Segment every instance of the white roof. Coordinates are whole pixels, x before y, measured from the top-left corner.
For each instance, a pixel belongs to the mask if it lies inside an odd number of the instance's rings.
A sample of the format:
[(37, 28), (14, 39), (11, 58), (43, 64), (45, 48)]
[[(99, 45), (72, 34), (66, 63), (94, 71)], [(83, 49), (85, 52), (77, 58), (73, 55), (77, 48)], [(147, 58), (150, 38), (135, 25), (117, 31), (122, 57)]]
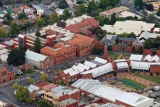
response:
[(80, 71), (75, 70), (71, 68), (67, 69), (62, 71), (66, 74), (70, 73), (68, 74), (72, 76), (80, 73), (78, 72)]
[[(154, 28), (155, 24), (151, 23), (148, 23), (141, 21), (125, 20), (127, 21), (122, 22), (124, 21), (115, 21), (117, 22), (113, 25), (104, 25), (102, 28), (102, 29), (107, 31), (108, 32), (119, 34), (126, 33), (132, 33), (132, 32), (136, 35), (138, 36), (142, 31), (151, 31), (152, 28)], [(133, 26), (130, 26), (131, 25)]]
[(129, 59), (133, 61), (141, 61), (143, 57), (143, 55), (133, 54), (132, 53)]
[(153, 103), (153, 99), (147, 97), (136, 93), (130, 92), (128, 93), (126, 92), (124, 93), (115, 100), (117, 100), (125, 103), (134, 107), (148, 107), (152, 105)]
[(38, 62), (43, 61), (48, 57), (46, 56), (41, 54), (28, 50), (27, 50), (25, 54), (26, 54), (25, 57), (27, 59), (28, 59)]
[(84, 64), (92, 68), (95, 68), (97, 65), (91, 62), (87, 61), (85, 61)]
[(134, 69), (147, 70), (149, 70), (150, 66), (150, 63), (148, 62), (143, 62), (131, 61), (130, 64), (131, 68)]
[(72, 69), (79, 71), (80, 72), (86, 71), (84, 70), (89, 70), (90, 67), (86, 65), (80, 63), (78, 65), (74, 65), (73, 64)]
[(113, 60), (116, 62), (126, 62), (126, 59), (119, 59), (117, 60)]
[(0, 50), (0, 55), (3, 54), (7, 53), (8, 51), (9, 50), (4, 48)]
[(136, 15), (138, 18), (139, 19), (143, 17), (140, 17), (140, 16), (128, 11), (125, 11), (121, 13), (120, 12), (119, 17), (125, 18), (129, 16), (135, 17)]
[(7, 62), (8, 55), (4, 54), (2, 54), (1, 53), (0, 58), (2, 61)]
[(58, 15), (62, 15), (64, 10), (64, 9), (57, 8), (54, 10)]
[(25, 37), (25, 35), (19, 34), (18, 37), (23, 38)]
[(35, 91), (40, 90), (38, 89), (40, 88), (34, 85), (29, 85), (28, 88), (29, 92), (33, 93), (31, 92)]
[(107, 60), (97, 57), (93, 60), (95, 61), (103, 64), (107, 63)]
[(111, 63), (108, 63), (106, 64), (93, 69), (80, 73), (85, 75), (86, 74), (92, 73), (92, 75), (94, 78), (102, 75), (110, 72), (113, 71), (113, 67)]
[(43, 95), (45, 91), (43, 90), (39, 90), (41, 91), (36, 92), (41, 95), (42, 93)]
[(127, 62), (117, 62), (117, 68), (120, 69), (129, 68), (129, 66)]
[(156, 54), (154, 57), (153, 56), (151, 61), (154, 62), (152, 61), (159, 62), (159, 58)]
[(144, 61), (147, 60), (148, 62), (152, 61), (152, 56), (148, 54), (144, 59)]
[(144, 33), (143, 31), (139, 37), (138, 36), (139, 40), (143, 38), (145, 39), (152, 38), (154, 39), (155, 38), (158, 36), (160, 36), (160, 34), (152, 33), (150, 33), (146, 31)]
[(160, 28), (154, 28), (154, 32), (160, 32)]

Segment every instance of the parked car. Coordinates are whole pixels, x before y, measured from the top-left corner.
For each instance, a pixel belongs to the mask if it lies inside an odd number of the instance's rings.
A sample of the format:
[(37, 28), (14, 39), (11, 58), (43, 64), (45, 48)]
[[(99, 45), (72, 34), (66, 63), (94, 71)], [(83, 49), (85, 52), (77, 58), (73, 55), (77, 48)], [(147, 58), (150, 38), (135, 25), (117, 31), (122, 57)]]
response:
[(154, 91), (150, 90), (146, 93), (150, 94), (153, 93), (153, 92)]
[(155, 91), (159, 91), (160, 90), (160, 86), (155, 86), (154, 89)]

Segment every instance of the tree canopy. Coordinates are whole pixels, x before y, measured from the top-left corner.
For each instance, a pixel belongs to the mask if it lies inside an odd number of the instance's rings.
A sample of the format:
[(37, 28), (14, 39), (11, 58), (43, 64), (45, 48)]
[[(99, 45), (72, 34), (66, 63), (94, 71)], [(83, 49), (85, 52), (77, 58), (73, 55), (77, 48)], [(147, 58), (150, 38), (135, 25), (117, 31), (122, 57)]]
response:
[(104, 48), (102, 44), (98, 42), (98, 43), (94, 45), (94, 47), (92, 51), (93, 54), (99, 54), (103, 53)]
[(78, 16), (80, 16), (86, 13), (87, 12), (87, 8), (82, 4), (80, 4), (77, 9), (76, 13), (74, 13)]
[(1, 27), (0, 28), (0, 38), (4, 38), (7, 37), (7, 34), (5, 30)]
[(40, 76), (41, 81), (42, 80), (48, 80), (48, 74), (44, 73)]
[(39, 29), (37, 29), (35, 35), (36, 36), (40, 37), (41, 35), (39, 31)]
[(45, 25), (46, 23), (45, 19), (43, 18), (39, 18), (41, 19), (38, 19), (36, 25), (38, 26), (36, 27), (41, 27)]
[(153, 45), (153, 43), (151, 39), (149, 38), (145, 41), (144, 46), (144, 48), (147, 49), (151, 49)]
[(160, 16), (160, 7), (156, 13), (157, 16)]
[(25, 13), (23, 12), (18, 14), (18, 18), (19, 20), (23, 19), (27, 19), (27, 17)]
[(93, 33), (91, 34), (96, 34), (96, 35), (100, 41), (104, 36), (105, 36), (107, 32), (103, 30), (99, 27), (95, 27), (97, 28), (91, 29), (89, 30)]
[(58, 28), (59, 27), (65, 28), (66, 24), (64, 21), (58, 21), (57, 24)]
[(40, 99), (38, 102), (38, 107), (53, 107), (53, 105), (48, 103), (46, 100)]
[(55, 22), (59, 20), (59, 18), (57, 14), (53, 13), (50, 18), (49, 22), (50, 24), (54, 24)]
[(62, 12), (64, 13), (60, 16), (62, 20), (63, 19), (65, 20), (71, 17), (72, 16), (72, 12), (71, 14), (68, 9), (66, 9)]
[(141, 9), (142, 9), (144, 5), (143, 0), (134, 0), (134, 5), (140, 8)]
[(67, 0), (60, 0), (58, 6), (59, 8), (64, 9), (68, 7), (68, 5), (66, 1)]
[(153, 48), (155, 48), (159, 49), (160, 47), (160, 36), (157, 36), (153, 41)]
[(12, 49), (9, 54), (7, 59), (7, 63), (10, 65), (16, 66), (21, 65), (25, 63), (25, 51), (18, 49)]
[(34, 79), (32, 78), (28, 78), (27, 80), (27, 84), (30, 84), (28, 85), (33, 84), (34, 84)]
[(10, 28), (9, 34), (16, 35), (20, 33), (20, 29), (16, 23), (11, 23)]
[(18, 101), (26, 101), (29, 97), (29, 91), (27, 87), (23, 87), (21, 86), (17, 89), (16, 94), (17, 95), (15, 95)]
[(154, 10), (153, 4), (147, 4), (145, 5), (147, 10), (152, 11)]
[(90, 12), (97, 9), (97, 7), (94, 1), (95, 0), (91, 0), (88, 4), (88, 12)]
[(40, 50), (42, 47), (39, 37), (37, 36), (34, 42), (34, 47), (33, 48), (34, 52), (40, 53)]
[(18, 89), (20, 85), (16, 82), (14, 84), (13, 82), (13, 87), (14, 89)]
[(106, 7), (110, 4), (109, 1), (110, 0), (100, 0), (99, 5), (99, 7), (103, 9), (103, 10), (107, 8)]

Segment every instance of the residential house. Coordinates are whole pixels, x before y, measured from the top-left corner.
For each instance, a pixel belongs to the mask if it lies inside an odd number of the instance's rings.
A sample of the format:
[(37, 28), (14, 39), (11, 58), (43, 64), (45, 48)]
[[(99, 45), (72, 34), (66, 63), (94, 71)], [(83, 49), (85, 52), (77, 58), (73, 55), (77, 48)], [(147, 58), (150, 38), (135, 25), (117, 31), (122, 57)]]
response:
[(138, 38), (139, 41), (143, 41), (142, 40), (144, 41), (149, 38), (153, 40), (154, 39), (158, 36), (160, 36), (160, 34), (154, 33), (152, 33), (145, 31), (146, 32), (142, 32)]
[(3, 25), (2, 28), (8, 33), (10, 30), (10, 26), (6, 25)]
[(62, 101), (57, 104), (58, 107), (83, 107), (87, 104), (84, 103), (71, 98), (69, 98), (67, 99)]
[(43, 14), (45, 16), (49, 18), (50, 18), (50, 16), (55, 12), (49, 9), (46, 9)]
[(12, 9), (8, 8), (7, 7), (4, 11), (5, 14), (10, 13), (12, 16), (13, 12)]
[(128, 11), (123, 11), (125, 12), (120, 13), (118, 17), (124, 18), (129, 17), (137, 17), (139, 19), (143, 18), (142, 17), (133, 13)]
[(80, 95), (80, 91), (77, 89), (71, 90), (73, 89), (62, 87), (64, 86), (60, 86), (53, 88), (49, 91), (45, 91), (44, 94), (44, 99), (49, 102), (55, 105), (59, 104), (57, 103), (60, 102), (69, 98), (74, 98), (72, 99), (80, 100), (81, 96)]
[(87, 30), (90, 28), (100, 27), (99, 26), (99, 22), (96, 20), (92, 18), (89, 18), (85, 19), (82, 21), (78, 23), (64, 27), (68, 30), (69, 30), (74, 33), (82, 33), (86, 35), (91, 37), (92, 35), (91, 31)]
[(104, 11), (99, 13), (100, 16), (105, 17), (111, 18), (111, 16), (114, 12), (115, 13), (117, 17), (123, 12), (126, 11), (130, 11), (130, 9), (126, 7), (122, 6), (114, 8), (113, 9), (107, 10)]
[(130, 47), (135, 40), (136, 42), (136, 39), (135, 38), (131, 38), (121, 37), (116, 38), (119, 40), (119, 43), (124, 43), (122, 44), (130, 45)]
[(19, 15), (17, 14), (21, 13), (21, 10), (20, 9), (15, 7), (16, 8), (12, 8), (13, 13)]
[(46, 6), (42, 4), (37, 4), (39, 5), (33, 5), (33, 6), (36, 10), (37, 11), (37, 15), (40, 15), (41, 16), (47, 8)]
[(52, 4), (50, 3), (43, 3), (43, 5), (45, 5), (48, 9), (51, 8), (52, 8)]
[(57, 8), (54, 10), (57, 15), (59, 16), (63, 14), (64, 9)]
[(76, 11), (77, 10), (72, 7), (67, 7), (69, 8), (65, 8), (68, 9), (69, 12), (72, 13), (73, 16), (74, 14)]
[(117, 35), (114, 35), (106, 34), (101, 41), (101, 42), (104, 46), (106, 42), (108, 46), (113, 46), (115, 43), (116, 38), (117, 40)]
[(25, 55), (26, 61), (27, 64), (31, 64), (35, 67), (42, 70), (50, 67), (54, 66), (53, 57), (49, 57), (38, 53), (32, 52), (34, 51), (27, 50), (25, 54), (27, 55)]
[(26, 23), (20, 20), (15, 20), (17, 19), (13, 20), (12, 19), (12, 23), (17, 23), (15, 24), (20, 25), (24, 26), (25, 24)]
[(32, 15), (34, 12), (35, 11), (34, 8), (32, 8), (26, 5), (23, 6), (19, 9), (23, 10), (21, 11), (28, 15)]
[(3, 64), (1, 60), (0, 63), (0, 84), (6, 82), (11, 81), (9, 80), (14, 80), (15, 78), (16, 73), (13, 71), (13, 67), (8, 65)]
[(3, 18), (5, 14), (4, 15), (3, 11), (0, 10), (0, 17)]

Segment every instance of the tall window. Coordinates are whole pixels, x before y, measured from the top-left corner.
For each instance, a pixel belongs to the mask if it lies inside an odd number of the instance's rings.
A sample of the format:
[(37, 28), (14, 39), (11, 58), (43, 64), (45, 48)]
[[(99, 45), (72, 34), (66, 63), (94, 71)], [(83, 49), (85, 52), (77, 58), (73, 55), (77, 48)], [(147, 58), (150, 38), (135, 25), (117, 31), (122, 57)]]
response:
[(6, 76), (6, 71), (3, 71), (2, 74), (2, 76)]

